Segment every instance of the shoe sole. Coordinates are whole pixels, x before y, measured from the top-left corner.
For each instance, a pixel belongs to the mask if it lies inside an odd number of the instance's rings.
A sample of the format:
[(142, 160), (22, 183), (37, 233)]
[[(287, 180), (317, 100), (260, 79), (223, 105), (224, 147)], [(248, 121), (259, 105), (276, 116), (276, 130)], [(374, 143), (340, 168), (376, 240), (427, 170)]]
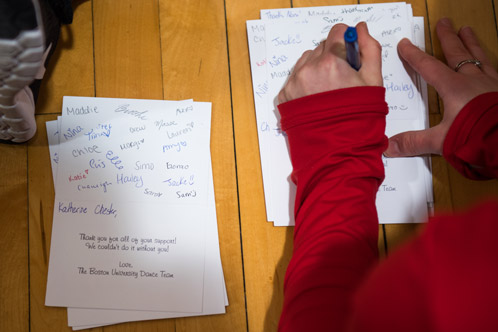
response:
[[(40, 9), (37, 1), (33, 1), (31, 10), (35, 11), (37, 27), (29, 30), (20, 30), (14, 39), (0, 39), (0, 139), (20, 143), (24, 142), (33, 137), (36, 131), (36, 123), (34, 113), (34, 98), (29, 86), (43, 65), (44, 51), (44, 39)], [(7, 10), (0, 14), (0, 19), (4, 22), (23, 15), (23, 13), (12, 13)], [(12, 8), (12, 12), (20, 9)], [(13, 26), (18, 22), (12, 22)]]

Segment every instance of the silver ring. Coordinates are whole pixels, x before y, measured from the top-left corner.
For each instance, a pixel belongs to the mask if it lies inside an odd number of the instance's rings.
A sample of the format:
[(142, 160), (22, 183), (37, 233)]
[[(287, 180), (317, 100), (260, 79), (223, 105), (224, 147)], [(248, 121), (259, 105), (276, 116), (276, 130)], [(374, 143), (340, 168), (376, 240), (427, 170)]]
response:
[(480, 61), (477, 59), (469, 59), (461, 61), (455, 66), (454, 70), (455, 72), (459, 72), (458, 71), (463, 65), (468, 64), (473, 64), (480, 69), (481, 69), (482, 65), (481, 61)]

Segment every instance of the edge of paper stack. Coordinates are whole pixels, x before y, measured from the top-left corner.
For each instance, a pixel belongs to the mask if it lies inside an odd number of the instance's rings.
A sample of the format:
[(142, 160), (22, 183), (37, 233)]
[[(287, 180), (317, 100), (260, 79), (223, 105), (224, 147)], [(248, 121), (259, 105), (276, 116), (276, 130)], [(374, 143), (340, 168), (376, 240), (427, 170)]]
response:
[[(353, 26), (362, 21), (367, 22), (370, 34), (379, 41), (382, 47), (383, 77), (389, 111), (387, 118), (386, 133), (388, 137), (404, 131), (425, 129), (429, 127), (426, 82), (416, 73), (407, 71), (397, 54), (397, 44), (402, 38), (406, 38), (425, 51), (424, 22), (422, 17), (414, 17), (411, 6), (403, 2), (392, 3), (260, 10), (261, 19), (246, 21), (253, 89), (267, 218), (275, 226), (293, 226), (295, 186), (289, 178), (292, 171), (285, 135), (280, 128), (278, 111), (276, 107), (276, 97), (286, 81), (294, 65), (304, 51), (315, 48), (327, 35), (334, 23), (342, 23)], [(377, 195), (376, 202), (380, 224), (425, 222), (433, 208), (432, 176), (430, 159), (426, 157), (407, 158), (383, 158), (386, 175)]]
[(71, 97), (64, 97), (62, 115), (58, 120), (46, 122), (56, 197), (55, 203), (46, 298), (46, 305), (68, 307), (68, 324), (75, 330), (132, 321), (219, 314), (224, 313), (228, 302), (220, 256), (210, 150), (211, 104), (204, 102)]

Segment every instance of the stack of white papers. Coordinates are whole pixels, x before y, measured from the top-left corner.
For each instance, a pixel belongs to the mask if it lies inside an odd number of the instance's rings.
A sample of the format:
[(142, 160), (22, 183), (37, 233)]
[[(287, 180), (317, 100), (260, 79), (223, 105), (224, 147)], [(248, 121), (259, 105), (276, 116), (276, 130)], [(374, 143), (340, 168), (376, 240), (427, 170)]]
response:
[(210, 150), (211, 104), (203, 102), (64, 97), (62, 115), (57, 121), (46, 122), (56, 192), (46, 299), (46, 305), (68, 307), (68, 324), (75, 330), (130, 321), (216, 314), (224, 313), (228, 303), (220, 258)]
[[(295, 188), (290, 178), (292, 168), (287, 147), (285, 134), (280, 128), (276, 97), (284, 85), (293, 67), (304, 51), (315, 48), (327, 35), (333, 25), (340, 22), (354, 27), (360, 21), (367, 22), (370, 34), (382, 44), (383, 77), (389, 111), (386, 132), (387, 137), (409, 130), (420, 130), (428, 127), (427, 87), (425, 82), (415, 73), (407, 71), (397, 54), (397, 44), (403, 38), (408, 38), (424, 50), (424, 28), (423, 17), (413, 17), (411, 5), (403, 3), (387, 3), (358, 5), (261, 10), (261, 20), (247, 21), (247, 29), (255, 106), (267, 217), (276, 226), (294, 225), (293, 219)], [(432, 177), (428, 158), (410, 158), (384, 159), (386, 177), (378, 192), (376, 202), (380, 223), (404, 223), (425, 221), (433, 204)]]

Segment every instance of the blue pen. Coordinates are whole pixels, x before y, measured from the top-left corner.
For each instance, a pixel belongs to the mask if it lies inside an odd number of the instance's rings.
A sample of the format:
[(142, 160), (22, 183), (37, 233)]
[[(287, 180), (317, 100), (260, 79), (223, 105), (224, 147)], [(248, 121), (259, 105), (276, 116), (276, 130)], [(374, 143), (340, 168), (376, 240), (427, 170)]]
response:
[(355, 27), (348, 27), (344, 35), (345, 44), (346, 48), (346, 57), (348, 62), (355, 70), (359, 70), (361, 66), (360, 56), (358, 42), (357, 32)]

